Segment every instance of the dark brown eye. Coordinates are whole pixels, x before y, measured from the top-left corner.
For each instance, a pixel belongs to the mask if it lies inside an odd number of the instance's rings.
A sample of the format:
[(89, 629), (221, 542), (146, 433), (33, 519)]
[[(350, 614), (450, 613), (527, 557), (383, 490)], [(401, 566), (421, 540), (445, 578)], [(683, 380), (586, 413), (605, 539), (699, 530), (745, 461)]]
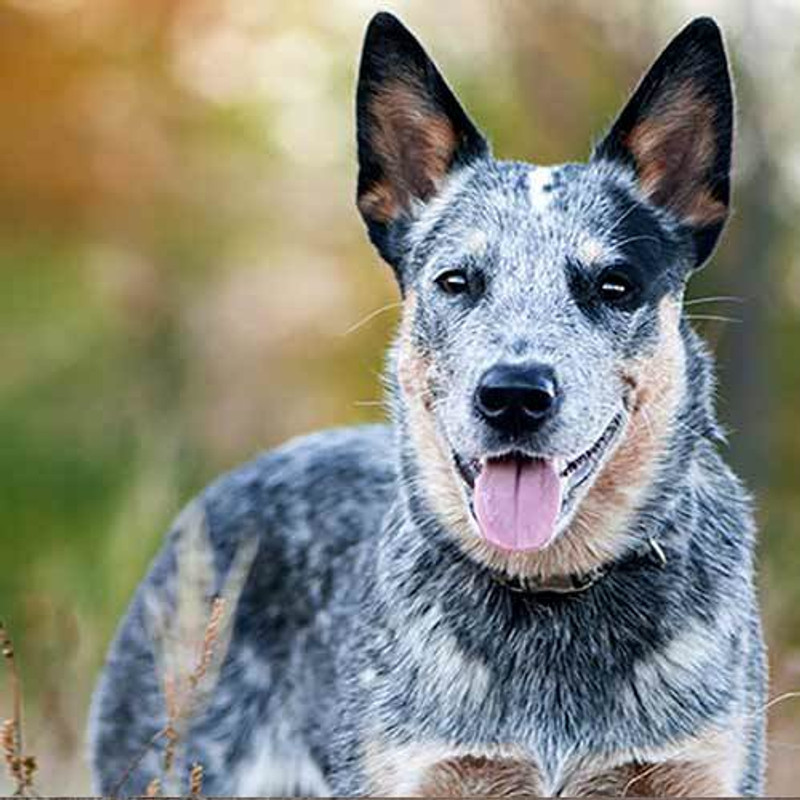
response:
[(614, 305), (629, 302), (634, 298), (638, 288), (633, 278), (624, 271), (618, 268), (608, 268), (600, 275), (597, 285), (599, 295), (604, 302)]
[(469, 281), (466, 272), (460, 269), (454, 269), (443, 272), (436, 278), (436, 282), (440, 289), (447, 294), (452, 295), (464, 294), (469, 291)]

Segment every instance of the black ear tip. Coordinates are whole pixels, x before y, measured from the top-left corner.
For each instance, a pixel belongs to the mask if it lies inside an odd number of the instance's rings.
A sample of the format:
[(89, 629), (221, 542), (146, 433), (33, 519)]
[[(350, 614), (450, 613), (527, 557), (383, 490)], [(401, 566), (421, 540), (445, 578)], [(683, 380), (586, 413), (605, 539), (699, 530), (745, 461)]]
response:
[(379, 11), (373, 15), (369, 23), (370, 27), (387, 27), (398, 26), (402, 27), (402, 24), (397, 16), (387, 11)]
[(683, 28), (676, 38), (687, 42), (692, 42), (704, 47), (718, 49), (724, 53), (724, 48), (722, 32), (720, 27), (716, 21), (711, 17), (707, 16), (703, 16), (694, 19)]
[(393, 13), (382, 11), (377, 13), (373, 16), (368, 24), (365, 35), (365, 43), (373, 44), (378, 41), (397, 37), (408, 36), (409, 32), (405, 25)]
[(695, 18), (686, 26), (686, 30), (690, 29), (698, 33), (701, 33), (706, 35), (713, 34), (719, 35), (721, 29), (715, 19), (709, 16), (701, 16), (696, 18)]

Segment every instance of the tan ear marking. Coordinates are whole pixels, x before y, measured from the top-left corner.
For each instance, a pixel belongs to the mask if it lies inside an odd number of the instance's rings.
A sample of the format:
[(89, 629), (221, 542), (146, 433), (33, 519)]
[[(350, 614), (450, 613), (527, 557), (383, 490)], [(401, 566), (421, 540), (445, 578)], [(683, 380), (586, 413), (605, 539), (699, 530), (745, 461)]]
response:
[(388, 222), (397, 217), (399, 210), (396, 198), (390, 187), (382, 181), (374, 184), (358, 198), (358, 207), (361, 213), (366, 217), (382, 223)]
[(637, 165), (640, 187), (644, 195), (657, 205), (668, 208), (678, 214), (683, 221), (696, 226), (703, 226), (721, 222), (726, 214), (726, 206), (711, 195), (708, 179), (716, 157), (714, 126), (714, 107), (700, 96), (695, 86), (687, 81), (680, 88), (661, 100), (654, 110), (631, 130), (625, 141)]
[(456, 133), (451, 122), (446, 116), (431, 109), (425, 102), (422, 88), (406, 81), (396, 80), (377, 91), (368, 108), (374, 124), (371, 146), (384, 164), (385, 175), (383, 180), (369, 188), (358, 203), (362, 213), (384, 223), (397, 217), (404, 208), (408, 208), (413, 198), (425, 201), (433, 195), (450, 167), (457, 143)]

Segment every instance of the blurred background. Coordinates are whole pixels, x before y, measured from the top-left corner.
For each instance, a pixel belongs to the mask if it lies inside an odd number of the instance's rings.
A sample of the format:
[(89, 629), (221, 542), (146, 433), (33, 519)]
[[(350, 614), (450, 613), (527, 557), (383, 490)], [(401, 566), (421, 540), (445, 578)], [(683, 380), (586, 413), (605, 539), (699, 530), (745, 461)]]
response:
[[(0, 614), (13, 633), (23, 676), (27, 748), (40, 759), (39, 792), (65, 795), (89, 791), (83, 735), (89, 694), (117, 621), (175, 512), (213, 476), (290, 437), (322, 426), (380, 420), (382, 355), (397, 318), (391, 277), (368, 245), (354, 206), (353, 85), (362, 31), (378, 4), (362, 0), (280, 3), (276, 0), (2, 0), (0, 9)], [(739, 116), (734, 218), (713, 263), (692, 283), (691, 298), (713, 298), (686, 307), (720, 358), (720, 413), (731, 435), (730, 457), (756, 493), (761, 530), (759, 574), (772, 658), (772, 697), (800, 688), (800, 127), (800, 3), (787, 0), (694, 2), (621, 0), (502, 0), (386, 2), (421, 36), (472, 113), (491, 136), (496, 155), (545, 163), (582, 159), (642, 72), (674, 31), (692, 16), (712, 12), (725, 26), (738, 88)], [(800, 700), (786, 698), (770, 711), (770, 791), (789, 795), (800, 788)], [(0, 671), (0, 717), (10, 716), (9, 678)]]

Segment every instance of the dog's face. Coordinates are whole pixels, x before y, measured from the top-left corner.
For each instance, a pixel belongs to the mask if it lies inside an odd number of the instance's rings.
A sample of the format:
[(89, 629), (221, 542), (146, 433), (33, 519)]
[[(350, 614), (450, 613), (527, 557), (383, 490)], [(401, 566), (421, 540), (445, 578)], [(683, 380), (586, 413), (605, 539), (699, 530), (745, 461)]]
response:
[(495, 553), (516, 554), (547, 549), (582, 518), (584, 546), (599, 553), (614, 547), (601, 541), (642, 500), (684, 388), (684, 352), (678, 328), (684, 282), (712, 251), (728, 213), (733, 99), (719, 30), (711, 20), (697, 20), (680, 33), (654, 65), (588, 163), (546, 167), (497, 160), (417, 41), (394, 17), (380, 13), (368, 28), (358, 88), (359, 206), (375, 245), (394, 269), (404, 295), (405, 311), (397, 365), (402, 398), (429, 502), (448, 523)]

